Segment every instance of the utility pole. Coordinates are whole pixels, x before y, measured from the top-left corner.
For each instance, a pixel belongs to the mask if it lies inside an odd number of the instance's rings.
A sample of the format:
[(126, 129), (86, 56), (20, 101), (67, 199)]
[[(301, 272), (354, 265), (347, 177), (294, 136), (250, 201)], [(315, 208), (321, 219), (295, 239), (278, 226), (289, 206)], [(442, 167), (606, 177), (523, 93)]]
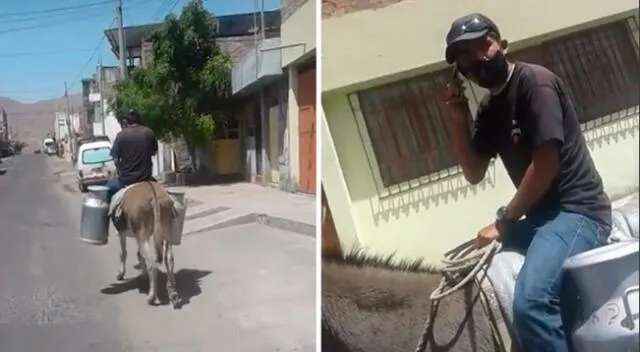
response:
[(121, 75), (121, 79), (126, 79), (128, 72), (126, 62), (126, 45), (124, 35), (123, 21), (122, 0), (117, 0), (117, 9), (116, 7), (118, 26), (118, 41), (120, 65)]
[(261, 0), (260, 19), (260, 23), (261, 21), (260, 28), (261, 38), (264, 42), (265, 38), (265, 31), (264, 33), (265, 27), (265, 20), (264, 16), (265, 6), (265, 0)]
[(70, 110), (70, 104), (68, 94), (68, 85), (66, 81), (65, 84), (65, 99), (66, 107), (65, 112), (66, 117), (65, 122), (67, 126), (67, 130), (69, 143), (69, 150), (71, 154), (72, 155), (73, 155), (75, 146), (74, 142), (73, 133), (73, 129), (71, 121)]
[(106, 135), (106, 130), (105, 121), (106, 115), (104, 101), (105, 103), (104, 90), (104, 69), (102, 61), (102, 57), (100, 54), (99, 59), (99, 72), (98, 77), (99, 81), (100, 103), (99, 101), (100, 107), (100, 113), (102, 129), (102, 135)]

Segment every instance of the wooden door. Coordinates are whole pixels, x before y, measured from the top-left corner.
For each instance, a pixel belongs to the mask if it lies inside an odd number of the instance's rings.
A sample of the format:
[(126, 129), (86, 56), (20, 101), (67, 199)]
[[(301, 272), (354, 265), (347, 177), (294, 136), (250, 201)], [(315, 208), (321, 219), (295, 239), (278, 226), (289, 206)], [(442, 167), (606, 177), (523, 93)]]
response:
[(316, 190), (316, 96), (316, 72), (314, 68), (298, 73), (298, 79), (299, 130), (299, 191), (307, 193), (315, 194)]

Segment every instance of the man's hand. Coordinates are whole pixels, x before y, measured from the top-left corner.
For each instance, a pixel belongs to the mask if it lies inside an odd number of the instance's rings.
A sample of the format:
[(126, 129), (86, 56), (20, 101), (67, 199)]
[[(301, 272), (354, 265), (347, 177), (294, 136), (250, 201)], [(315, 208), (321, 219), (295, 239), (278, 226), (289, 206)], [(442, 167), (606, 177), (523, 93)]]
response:
[(495, 223), (491, 223), (478, 231), (477, 235), (476, 244), (476, 248), (481, 248), (486, 246), (490, 244), (499, 237), (500, 233)]
[(466, 122), (466, 120), (469, 115), (468, 101), (465, 94), (465, 87), (463, 86), (463, 82), (457, 74), (455, 74), (450, 82), (447, 83), (445, 95), (445, 102), (453, 118), (457, 120)]

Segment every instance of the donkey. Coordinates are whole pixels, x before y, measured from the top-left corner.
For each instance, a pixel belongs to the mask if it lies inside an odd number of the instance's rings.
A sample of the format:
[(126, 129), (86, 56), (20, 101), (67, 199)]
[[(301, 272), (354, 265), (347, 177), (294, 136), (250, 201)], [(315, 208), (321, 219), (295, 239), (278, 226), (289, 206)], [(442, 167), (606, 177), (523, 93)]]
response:
[(169, 298), (174, 308), (179, 308), (181, 301), (177, 292), (174, 273), (174, 257), (172, 249), (171, 232), (174, 215), (173, 201), (165, 189), (156, 182), (150, 181), (132, 185), (125, 192), (120, 205), (124, 223), (115, 226), (119, 231), (120, 246), (121, 248), (119, 269), (117, 275), (119, 281), (124, 279), (125, 273), (127, 253), (126, 246), (126, 233), (125, 228), (132, 232), (138, 244), (137, 256), (142, 272), (142, 276), (148, 279), (149, 289), (147, 300), (148, 304), (153, 305), (158, 304), (157, 288), (158, 276), (158, 270), (157, 265), (164, 261), (167, 277), (167, 290)]
[(434, 268), (423, 268), (420, 261), (394, 263), (391, 257), (385, 258), (366, 255), (356, 251), (349, 254), (344, 258), (323, 258), (322, 271), (321, 308), (322, 351), (343, 352), (412, 352), (421, 338), (425, 323), (429, 322), (424, 351), (449, 351), (462, 352), (481, 351), (492, 352), (499, 351), (501, 343), (495, 335), (496, 318), (490, 316), (480, 299), (481, 291), (472, 283), (432, 305), (429, 299), (431, 293), (438, 285), (441, 277)]

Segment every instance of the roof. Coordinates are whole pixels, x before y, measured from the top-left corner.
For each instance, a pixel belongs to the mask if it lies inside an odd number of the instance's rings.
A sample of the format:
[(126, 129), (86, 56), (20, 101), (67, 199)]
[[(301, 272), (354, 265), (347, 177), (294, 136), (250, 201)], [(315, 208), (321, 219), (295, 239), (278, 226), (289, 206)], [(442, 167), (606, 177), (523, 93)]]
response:
[[(218, 41), (222, 38), (237, 37), (252, 37), (254, 33), (254, 16), (257, 16), (256, 21), (260, 27), (260, 13), (244, 13), (214, 17), (218, 24), (218, 28), (216, 36)], [(152, 30), (159, 27), (162, 23), (155, 23), (136, 26), (123, 27), (126, 46), (130, 48), (140, 47), (144, 38), (149, 35)], [(279, 33), (281, 21), (280, 10), (264, 11), (265, 33)], [(115, 56), (119, 57), (118, 38), (118, 28), (111, 28), (104, 32)]]

